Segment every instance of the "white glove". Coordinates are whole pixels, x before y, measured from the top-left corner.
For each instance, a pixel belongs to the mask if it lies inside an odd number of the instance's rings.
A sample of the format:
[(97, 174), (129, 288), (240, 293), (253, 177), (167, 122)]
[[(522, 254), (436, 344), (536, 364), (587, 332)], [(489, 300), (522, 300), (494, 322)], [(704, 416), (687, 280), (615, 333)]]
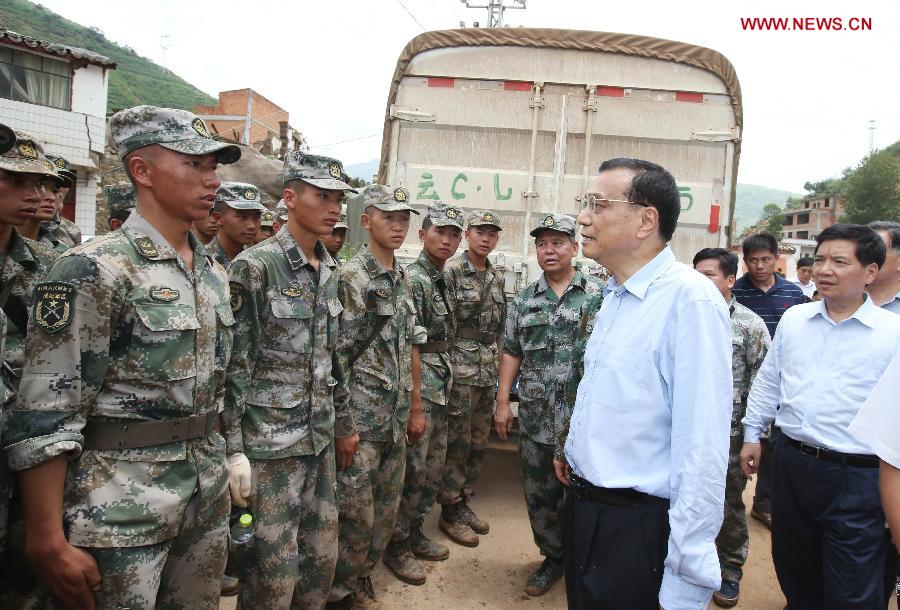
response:
[(250, 495), (251, 489), (251, 468), (249, 460), (243, 453), (235, 453), (227, 457), (229, 472), (229, 487), (232, 503), (239, 508), (247, 508), (247, 499)]

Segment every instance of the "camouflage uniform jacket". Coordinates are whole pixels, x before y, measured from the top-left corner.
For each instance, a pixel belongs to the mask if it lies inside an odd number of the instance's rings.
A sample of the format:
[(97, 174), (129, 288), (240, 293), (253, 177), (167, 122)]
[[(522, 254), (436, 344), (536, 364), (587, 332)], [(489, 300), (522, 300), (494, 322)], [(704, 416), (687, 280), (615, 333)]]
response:
[(332, 361), (336, 343), (341, 305), (337, 297), (337, 277), (334, 263), (320, 242), (315, 246), (320, 263), (318, 271), (312, 266), (286, 227), (282, 227), (275, 237), (243, 252), (235, 258), (229, 270), (232, 308), (236, 321), (234, 345), (226, 379), (225, 409), (223, 419), (228, 453), (243, 452), (256, 460), (318, 454), (333, 442), (334, 424)]
[(220, 264), (226, 270), (230, 268), (231, 261), (221, 245), (216, 235), (205, 247), (216, 262)]
[(43, 226), (47, 229), (49, 234), (54, 241), (63, 244), (66, 250), (82, 244), (82, 234), (79, 228), (72, 222), (58, 214), (53, 219), (44, 223)]
[[(22, 237), (14, 227), (11, 240), (0, 277), (0, 287), (12, 284), (9, 298), (17, 297), (21, 302), (26, 312), (30, 315), (35, 286), (53, 262), (58, 258), (59, 254), (45, 245)], [(19, 373), (23, 364), (24, 358), (25, 329), (20, 329), (12, 320), (8, 320), (4, 358), (13, 370)]]
[(560, 299), (551, 288), (544, 275), (523, 290), (516, 296), (506, 323), (504, 351), (521, 360), (519, 376), (519, 424), (524, 434), (537, 443), (563, 445), (574, 404), (574, 395), (569, 386), (577, 387), (585, 348), (595, 316), (602, 302), (602, 283), (577, 271)]
[(766, 325), (760, 316), (745, 306), (738, 303), (733, 296), (730, 303), (730, 314), (732, 330), (732, 365), (733, 387), (733, 406), (731, 430), (731, 437), (743, 436), (744, 430), (742, 422), (745, 413), (748, 393), (752, 383), (767, 354), (771, 340)]
[[(396, 261), (393, 269), (387, 270), (371, 254), (367, 246), (362, 246), (356, 255), (338, 269), (338, 295), (343, 308), (337, 344), (337, 384), (334, 395), (336, 417), (335, 437), (343, 438), (358, 433), (361, 439), (399, 443), (404, 439), (409, 416), (409, 394), (411, 387), (411, 343), (415, 321), (415, 310), (409, 295), (408, 283), (404, 272)], [(389, 316), (389, 320), (351, 368), (349, 362), (372, 332), (379, 318)]]
[(151, 224), (135, 211), (120, 230), (98, 237), (60, 257), (37, 287), (27, 340), (27, 356), (16, 405), (10, 419), (7, 454), (10, 467), (17, 471), (37, 466), (70, 451), (63, 513), (71, 544), (89, 547), (132, 547), (163, 542), (177, 536), (185, 509), (191, 498), (200, 498), (198, 520), (219, 509), (227, 487), (224, 440), (216, 433), (201, 438), (146, 447), (109, 450), (83, 450), (85, 425), (90, 421), (158, 421), (213, 412), (224, 389), (224, 359), (230, 349), (232, 318), (226, 276), (196, 239), (188, 237), (194, 256), (192, 271)]
[[(5, 544), (7, 536), (9, 505), (12, 492), (12, 476), (6, 463), (3, 459), (0, 463), (0, 557), (4, 557)], [(6, 370), (1, 370), (0, 375), (0, 443), (5, 440), (3, 431), (5, 427), (5, 419), (4, 415), (8, 404), (14, 397), (10, 381), (6, 376)], [(5, 312), (0, 308), (0, 359), (3, 356), (7, 326), (7, 320)]]
[[(488, 260), (483, 283), (479, 280), (477, 271), (465, 251), (462, 255), (447, 262), (444, 271), (454, 324), (454, 338), (451, 350), (454, 383), (483, 387), (494, 386), (497, 382), (499, 353), (502, 348), (507, 306), (505, 295), (505, 281), (502, 273), (497, 271)], [(483, 332), (496, 334), (497, 343), (488, 345), (472, 339), (458, 337), (459, 329), (472, 328)]]
[[(423, 344), (427, 342), (449, 342), (452, 338), (452, 327), (445, 279), (443, 273), (437, 269), (424, 250), (416, 260), (406, 268), (406, 272), (416, 313), (415, 330), (413, 340), (413, 344)], [(443, 353), (421, 353), (420, 358), (422, 365), (422, 398), (441, 405), (446, 405), (452, 377), (452, 365), (448, 351)]]
[(68, 244), (59, 239), (58, 234), (50, 231), (46, 226), (46, 224), (42, 224), (39, 228), (37, 239), (35, 241), (53, 250), (58, 253), (62, 253), (72, 248)]

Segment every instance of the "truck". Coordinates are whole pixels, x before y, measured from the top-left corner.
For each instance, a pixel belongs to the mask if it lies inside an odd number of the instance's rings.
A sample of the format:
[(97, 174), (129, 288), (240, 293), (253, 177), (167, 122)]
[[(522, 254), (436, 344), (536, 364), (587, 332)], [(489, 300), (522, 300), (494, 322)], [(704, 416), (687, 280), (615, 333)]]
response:
[[(377, 181), (409, 189), (413, 206), (421, 210), (437, 199), (469, 210), (487, 209), (499, 216), (503, 229), (491, 262), (505, 273), (507, 290), (512, 295), (540, 276), (530, 229), (550, 212), (578, 216), (588, 181), (605, 159), (631, 156), (659, 163), (675, 175), (681, 198), (681, 214), (671, 245), (678, 259), (687, 263), (703, 247), (729, 247), (742, 128), (741, 90), (733, 65), (719, 52), (699, 46), (642, 36), (602, 32), (528, 28), (493, 28), (429, 31), (410, 40), (398, 58), (388, 95)], [(405, 243), (397, 254), (401, 261), (412, 261), (421, 250), (415, 216)], [(604, 270), (580, 255), (576, 264), (589, 273), (602, 274)]]

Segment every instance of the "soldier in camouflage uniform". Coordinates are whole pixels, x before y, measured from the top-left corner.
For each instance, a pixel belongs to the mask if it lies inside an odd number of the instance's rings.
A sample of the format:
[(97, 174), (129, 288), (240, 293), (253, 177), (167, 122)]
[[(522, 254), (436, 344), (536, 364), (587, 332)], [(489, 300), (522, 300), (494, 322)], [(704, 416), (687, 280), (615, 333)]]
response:
[(738, 266), (737, 256), (723, 248), (706, 248), (696, 254), (693, 261), (694, 268), (711, 279), (729, 304), (732, 332), (733, 405), (729, 459), (727, 472), (723, 523), (716, 540), (722, 575), (721, 588), (712, 596), (717, 605), (724, 607), (734, 607), (739, 600), (742, 569), (748, 555), (749, 539), (745, 507), (742, 496), (747, 480), (740, 467), (740, 451), (743, 445), (744, 431), (742, 420), (745, 414), (749, 389), (767, 353), (770, 343), (770, 336), (762, 318), (750, 309), (738, 303), (732, 295), (731, 288), (735, 282)]
[(207, 244), (207, 248), (219, 264), (228, 269), (233, 259), (245, 248), (254, 244), (260, 225), (262, 214), (267, 211), (260, 201), (260, 190), (254, 185), (237, 182), (223, 182), (217, 191), (214, 212), (218, 217), (220, 229), (215, 237)]
[(412, 400), (422, 402), (426, 421), (425, 431), (420, 442), (407, 447), (405, 480), (399, 512), (391, 543), (385, 553), (384, 562), (401, 580), (414, 585), (424, 584), (426, 577), (425, 571), (415, 558), (433, 561), (446, 559), (449, 555), (448, 547), (429, 540), (422, 532), (423, 521), (434, 504), (441, 482), (447, 447), (447, 400), (452, 381), (452, 366), (449, 353), (449, 342), (452, 337), (451, 319), (443, 268), (447, 259), (455, 254), (462, 236), (464, 215), (460, 208), (435, 201), (429, 207), (419, 234), (423, 249), (417, 260), (408, 266), (406, 270), (416, 311), (415, 333), (412, 352)]
[(268, 210), (264, 212), (263, 211), (260, 222), (260, 228), (254, 243), (259, 243), (271, 237), (275, 234), (273, 226), (275, 221), (275, 215), (273, 211)]
[(104, 187), (104, 196), (107, 203), (108, 219), (110, 230), (118, 230), (128, 218), (136, 206), (136, 195), (134, 190), (134, 186), (130, 183), (111, 185)]
[(334, 398), (336, 416), (335, 431), (338, 468), (339, 538), (339, 557), (331, 598), (331, 602), (352, 603), (356, 609), (378, 608), (370, 575), (391, 538), (400, 500), (405, 464), (406, 442), (415, 443), (424, 430), (425, 420), (421, 406), (410, 405), (411, 353), (415, 314), (405, 274), (394, 256), (394, 251), (402, 245), (409, 227), (410, 213), (417, 213), (409, 204), (409, 192), (405, 189), (373, 184), (365, 187), (360, 197), (364, 210), (360, 225), (369, 232), (369, 244), (360, 248), (356, 255), (340, 267), (338, 294), (343, 308), (337, 347), (338, 372)]
[(340, 264), (338, 255), (345, 242), (349, 229), (346, 223), (347, 208), (347, 204), (343, 202), (340, 219), (335, 225), (331, 233), (320, 237), (320, 239), (334, 260)]
[(277, 232), (282, 225), (287, 222), (287, 218), (288, 214), (286, 205), (284, 199), (282, 199), (276, 204), (275, 213), (275, 224), (273, 224), (273, 229)]
[[(111, 133), (138, 193), (138, 207), (122, 228), (69, 251), (57, 260), (36, 288), (19, 397), (10, 421), (9, 467), (18, 472), (29, 557), (53, 597), (75, 607), (122, 608), (216, 608), (227, 546), (228, 484), (224, 439), (215, 431), (233, 325), (226, 275), (188, 230), (192, 221), (205, 215), (219, 184), (216, 163), (237, 161), (240, 148), (211, 138), (202, 119), (186, 111), (141, 106), (116, 113), (110, 120)], [(168, 218), (158, 227), (147, 217)]]
[(461, 546), (478, 546), (478, 534), (488, 534), (489, 524), (475, 514), (468, 502), (472, 486), (482, 470), (494, 411), (495, 386), (506, 315), (505, 284), (503, 274), (495, 269), (487, 257), (496, 246), (502, 228), (496, 215), (489, 211), (475, 211), (469, 214), (465, 236), (469, 247), (462, 255), (449, 261), (444, 271), (454, 324), (454, 337), (451, 347), (451, 358), (453, 365), (453, 383), (448, 402), (448, 448), (441, 489), (438, 498), (442, 508), (439, 528)]
[(60, 215), (64, 206), (64, 201), (70, 189), (76, 187), (76, 175), (71, 169), (67, 160), (59, 155), (46, 153), (46, 157), (55, 167), (58, 173), (63, 179), (62, 187), (56, 193), (56, 213), (53, 219), (45, 223), (46, 228), (51, 236), (65, 247), (63, 251), (81, 244), (83, 235), (77, 225)]
[(335, 491), (334, 422), (332, 361), (337, 340), (341, 306), (338, 300), (336, 265), (317, 238), (336, 221), (342, 196), (352, 188), (338, 178), (341, 162), (325, 157), (294, 153), (286, 156), (283, 175), (290, 218), (274, 238), (237, 256), (229, 270), (232, 309), (236, 320), (234, 346), (228, 371), (223, 422), (230, 463), (249, 462), (253, 480), (242, 489), (232, 489), (235, 505), (249, 506), (255, 521), (254, 561), (241, 574), (240, 609), (323, 609), (328, 599), (338, 553), (338, 518)]
[(539, 218), (537, 227), (529, 233), (535, 240), (537, 260), (544, 274), (517, 295), (507, 318), (503, 356), (501, 361), (495, 427), (498, 434), (504, 441), (514, 422), (508, 398), (513, 382), (519, 375), (519, 451), (526, 504), (534, 539), (544, 559), (540, 567), (528, 577), (525, 590), (529, 596), (543, 595), (563, 574), (563, 553), (561, 533), (561, 514), (565, 487), (556, 479), (553, 462), (556, 448), (564, 446), (574, 401), (569, 388), (580, 379), (579, 371), (592, 321), (602, 302), (602, 283), (572, 268), (572, 260), (578, 250), (575, 219), (567, 215), (549, 214)]

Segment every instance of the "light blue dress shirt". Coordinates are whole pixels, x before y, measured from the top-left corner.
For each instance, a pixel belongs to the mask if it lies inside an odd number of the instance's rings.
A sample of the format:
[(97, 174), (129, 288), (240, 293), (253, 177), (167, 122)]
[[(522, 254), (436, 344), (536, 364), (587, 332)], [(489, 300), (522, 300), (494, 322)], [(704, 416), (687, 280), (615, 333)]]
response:
[(851, 317), (836, 324), (828, 315), (824, 300), (796, 306), (787, 311), (780, 322), (768, 353), (751, 387), (746, 414), (744, 418), (745, 442), (759, 442), (760, 433), (774, 420), (783, 433), (798, 441), (844, 453), (873, 454), (870, 446), (849, 434), (848, 427), (900, 347), (900, 317), (878, 307), (865, 294), (865, 301)]
[(896, 314), (900, 315), (900, 292), (898, 292), (891, 300), (885, 303), (880, 306), (881, 308)]
[(722, 523), (732, 404), (731, 325), (727, 303), (710, 280), (678, 261), (668, 246), (621, 286), (611, 277), (585, 353), (585, 372), (579, 386), (566, 447), (566, 460), (578, 475), (601, 488), (628, 488), (670, 500), (670, 536), (659, 600), (664, 609), (706, 608), (713, 593), (720, 587), (720, 567), (714, 542)]

